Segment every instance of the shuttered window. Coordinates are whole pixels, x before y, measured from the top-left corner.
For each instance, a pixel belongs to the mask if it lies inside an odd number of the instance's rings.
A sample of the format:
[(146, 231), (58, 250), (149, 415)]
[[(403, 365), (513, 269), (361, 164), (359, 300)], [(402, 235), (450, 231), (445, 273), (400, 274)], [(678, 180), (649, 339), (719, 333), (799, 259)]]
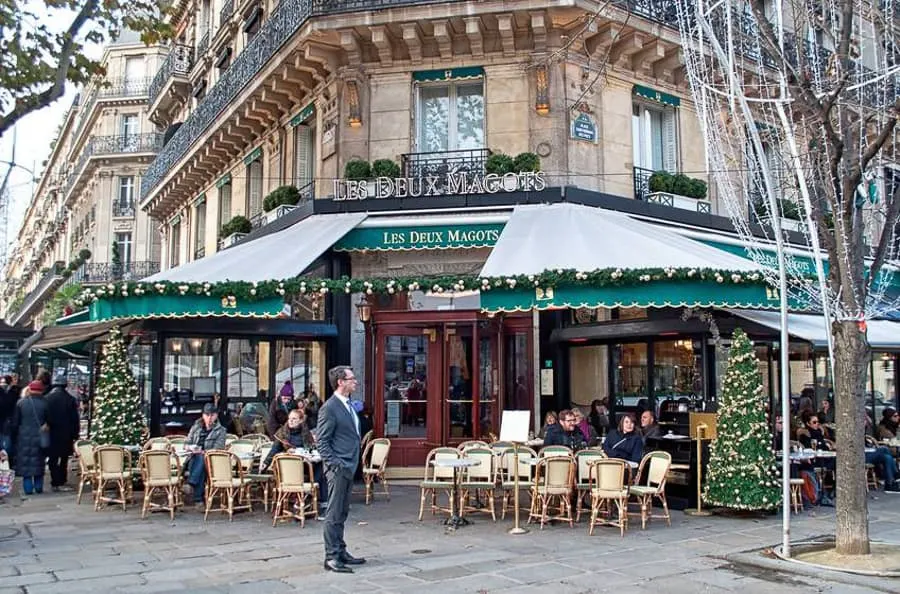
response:
[(263, 174), (262, 162), (259, 157), (247, 165), (247, 191), (246, 216), (250, 218), (262, 212)]
[(314, 146), (313, 142), (314, 134), (314, 129), (310, 126), (303, 124), (294, 127), (295, 142), (294, 149), (294, 185), (299, 189), (303, 189), (313, 181)]
[(677, 112), (675, 108), (650, 106), (641, 102), (636, 102), (633, 107), (632, 129), (633, 137), (633, 152), (634, 166), (645, 169), (655, 171), (665, 170), (671, 172), (676, 172), (678, 165)]

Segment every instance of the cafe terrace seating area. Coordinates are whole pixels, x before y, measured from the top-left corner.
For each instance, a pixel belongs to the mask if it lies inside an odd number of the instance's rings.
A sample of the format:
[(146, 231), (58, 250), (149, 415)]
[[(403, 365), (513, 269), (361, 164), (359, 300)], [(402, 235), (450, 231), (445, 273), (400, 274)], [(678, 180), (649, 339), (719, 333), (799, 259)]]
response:
[[(252, 434), (239, 437), (229, 433), (224, 450), (198, 451), (185, 443), (185, 436), (155, 437), (140, 445), (119, 445), (97, 444), (89, 440), (79, 440), (75, 445), (79, 470), (76, 503), (80, 504), (89, 489), (95, 511), (115, 506), (125, 511), (138, 505), (134, 486), (139, 483), (143, 488), (143, 498), (140, 504), (141, 518), (155, 511), (167, 512), (170, 520), (185, 507), (184, 493), (189, 459), (202, 455), (207, 475), (203, 497), (204, 521), (213, 513), (226, 514), (231, 522), (239, 511), (251, 513), (257, 508), (272, 514), (274, 527), (282, 520), (297, 520), (302, 528), (308, 518), (317, 516), (320, 497), (314, 467), (323, 463), (316, 450), (294, 449), (275, 455), (268, 467), (264, 466), (274, 444), (265, 434)], [(370, 432), (362, 440), (362, 468), (365, 504), (370, 504), (377, 495), (391, 497), (386, 473), (391, 444), (389, 439), (373, 439)]]

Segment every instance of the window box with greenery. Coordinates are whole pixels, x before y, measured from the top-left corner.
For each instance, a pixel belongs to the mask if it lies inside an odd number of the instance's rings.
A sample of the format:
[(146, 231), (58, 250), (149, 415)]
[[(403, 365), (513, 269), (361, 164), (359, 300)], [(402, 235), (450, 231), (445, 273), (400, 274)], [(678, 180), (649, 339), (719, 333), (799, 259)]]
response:
[(401, 170), (399, 165), (391, 159), (378, 159), (371, 163), (367, 161), (359, 159), (355, 159), (347, 162), (344, 169), (344, 180), (358, 182), (365, 181), (372, 182), (367, 184), (367, 193), (369, 197), (377, 198), (384, 197), (378, 194), (382, 185), (374, 183), (374, 180), (381, 178), (395, 179), (401, 177)]
[[(782, 198), (776, 200), (781, 214), (780, 218), (781, 228), (789, 231), (798, 232), (802, 230), (804, 215), (798, 204), (788, 199)], [(771, 217), (768, 210), (767, 205), (764, 201), (760, 200), (753, 203), (753, 208), (761, 224), (767, 225), (771, 225)], [(826, 217), (826, 224), (833, 228), (833, 217), (831, 218), (830, 225), (828, 217)]]
[(220, 232), (220, 237), (222, 240), (223, 247), (229, 247), (246, 235), (252, 230), (252, 225), (249, 219), (241, 215), (237, 215), (221, 227)]
[(486, 174), (504, 175), (510, 173), (515, 173), (536, 172), (541, 171), (540, 158), (537, 154), (529, 152), (521, 153), (514, 157), (498, 152), (492, 154), (486, 159), (484, 168)]
[(645, 201), (671, 207), (684, 209), (709, 214), (711, 210), (711, 203), (707, 198), (708, 184), (702, 180), (690, 177), (681, 173), (673, 174), (666, 171), (657, 171), (652, 174), (648, 181), (648, 188), (649, 192), (645, 197)]
[(299, 189), (292, 185), (285, 185), (277, 188), (264, 198), (263, 207), (265, 214), (266, 222), (270, 223), (291, 211), (295, 208), (301, 197)]

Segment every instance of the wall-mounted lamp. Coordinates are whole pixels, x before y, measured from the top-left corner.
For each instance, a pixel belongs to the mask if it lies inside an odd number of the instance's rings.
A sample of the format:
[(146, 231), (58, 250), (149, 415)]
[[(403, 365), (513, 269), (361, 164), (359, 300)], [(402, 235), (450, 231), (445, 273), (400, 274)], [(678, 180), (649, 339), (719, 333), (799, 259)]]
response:
[(177, 341), (173, 341), (171, 346), (173, 352), (177, 353), (181, 352), (182, 348), (182, 342), (179, 340), (175, 340)]
[(550, 111), (549, 84), (549, 74), (546, 66), (542, 65), (537, 67), (535, 71), (536, 83), (536, 92), (535, 111), (540, 115), (547, 115)]
[(362, 126), (362, 120), (359, 96), (359, 93), (356, 81), (351, 80), (346, 83), (348, 107), (348, 122), (349, 126), (354, 128)]
[(361, 322), (365, 323), (364, 324), (369, 322), (371, 318), (371, 312), (372, 308), (365, 296), (362, 296), (356, 306), (358, 312), (358, 316)]

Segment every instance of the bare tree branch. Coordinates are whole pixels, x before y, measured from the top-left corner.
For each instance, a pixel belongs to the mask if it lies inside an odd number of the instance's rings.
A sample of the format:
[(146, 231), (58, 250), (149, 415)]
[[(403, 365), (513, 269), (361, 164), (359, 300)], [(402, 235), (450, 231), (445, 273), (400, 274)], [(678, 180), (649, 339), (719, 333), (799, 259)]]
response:
[(890, 198), (885, 219), (885, 224), (880, 236), (878, 245), (875, 252), (874, 259), (869, 269), (869, 276), (866, 286), (866, 291), (869, 292), (885, 261), (891, 244), (895, 240), (897, 227), (900, 226), (900, 185), (897, 185), (892, 196)]
[(49, 88), (40, 93), (22, 98), (16, 101), (14, 108), (8, 113), (0, 116), (0, 137), (21, 119), (30, 113), (49, 105), (63, 96), (71, 65), (70, 63), (77, 47), (76, 40), (82, 29), (97, 14), (98, 0), (88, 0), (75, 17), (64, 35), (64, 40), (58, 58), (52, 84)]

